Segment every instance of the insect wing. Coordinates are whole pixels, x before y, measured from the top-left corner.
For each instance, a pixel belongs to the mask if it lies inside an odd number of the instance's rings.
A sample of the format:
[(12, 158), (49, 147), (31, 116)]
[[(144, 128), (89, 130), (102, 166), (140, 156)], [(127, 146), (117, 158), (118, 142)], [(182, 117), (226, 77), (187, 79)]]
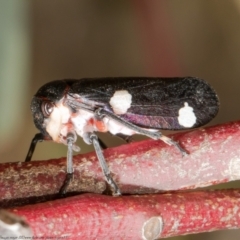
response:
[(128, 121), (132, 123), (145, 128), (164, 129), (176, 130), (197, 127), (201, 126), (207, 123), (216, 116), (219, 108), (219, 101), (215, 92), (208, 83), (201, 79), (189, 77), (181, 78), (131, 78), (113, 78), (91, 79), (82, 79), (72, 84), (69, 90), (69, 94), (73, 96), (79, 96), (86, 105), (96, 106), (101, 106)]

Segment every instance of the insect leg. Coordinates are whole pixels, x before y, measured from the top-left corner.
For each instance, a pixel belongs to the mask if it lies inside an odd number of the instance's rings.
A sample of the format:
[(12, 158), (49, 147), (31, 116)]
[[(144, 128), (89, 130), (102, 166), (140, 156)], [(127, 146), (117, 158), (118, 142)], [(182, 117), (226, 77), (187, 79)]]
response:
[(121, 139), (127, 143), (129, 143), (133, 142), (132, 136), (130, 136), (120, 133), (116, 134), (117, 137)]
[(112, 178), (108, 167), (104, 157), (102, 153), (102, 151), (99, 142), (98, 137), (93, 133), (92, 132), (89, 136), (89, 138), (93, 145), (95, 150), (101, 167), (104, 175), (108, 183), (113, 189), (113, 195), (117, 196), (121, 195), (120, 189), (119, 188), (115, 182)]
[(145, 135), (153, 139), (157, 140), (159, 139), (165, 142), (166, 144), (175, 146), (182, 154), (183, 156), (188, 154), (179, 144), (170, 138), (167, 137), (162, 135), (161, 132), (157, 131), (158, 132), (152, 132), (150, 131), (137, 126), (131, 123), (112, 113), (102, 108), (98, 108), (95, 112), (96, 117), (98, 118), (102, 118), (107, 117), (115, 121), (140, 134)]
[(42, 133), (37, 133), (32, 140), (32, 141), (29, 148), (28, 152), (25, 159), (25, 162), (27, 162), (31, 161), (36, 145), (38, 142), (42, 142), (44, 139), (44, 137)]
[(59, 195), (64, 195), (66, 192), (68, 186), (69, 186), (71, 179), (72, 181), (73, 173), (73, 144), (76, 140), (76, 136), (71, 132), (67, 134), (67, 144), (68, 148), (67, 155), (67, 173), (63, 184), (59, 192), (61, 194)]
[(101, 148), (103, 149), (107, 149), (108, 148), (106, 144), (99, 138), (98, 139), (99, 143)]

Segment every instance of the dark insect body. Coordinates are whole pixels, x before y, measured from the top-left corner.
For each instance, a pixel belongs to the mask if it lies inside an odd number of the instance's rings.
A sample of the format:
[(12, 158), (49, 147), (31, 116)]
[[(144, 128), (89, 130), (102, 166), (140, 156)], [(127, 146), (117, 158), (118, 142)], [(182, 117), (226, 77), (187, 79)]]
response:
[(120, 134), (128, 136), (135, 134), (142, 134), (154, 139), (161, 139), (167, 144), (176, 146), (184, 155), (186, 151), (180, 147), (178, 143), (160, 133), (159, 129), (177, 130), (193, 128), (203, 126), (216, 116), (219, 108), (219, 101), (215, 92), (208, 83), (203, 80), (191, 77), (179, 78), (168, 78), (127, 77), (123, 78), (103, 78), (72, 80), (59, 80), (48, 83), (41, 87), (32, 100), (31, 108), (35, 125), (40, 131), (33, 140), (25, 161), (30, 161), (37, 142), (43, 140), (50, 140), (68, 145), (67, 164), (67, 171), (68, 175), (64, 184), (60, 191), (64, 193), (71, 178), (73, 172), (72, 159), (72, 151), (78, 151), (79, 147), (74, 144), (79, 134), (87, 144), (93, 144), (104, 174), (108, 182), (113, 189), (115, 195), (120, 195), (120, 190), (114, 181), (111, 176), (100, 147), (101, 143), (94, 132), (109, 132), (115, 135)]

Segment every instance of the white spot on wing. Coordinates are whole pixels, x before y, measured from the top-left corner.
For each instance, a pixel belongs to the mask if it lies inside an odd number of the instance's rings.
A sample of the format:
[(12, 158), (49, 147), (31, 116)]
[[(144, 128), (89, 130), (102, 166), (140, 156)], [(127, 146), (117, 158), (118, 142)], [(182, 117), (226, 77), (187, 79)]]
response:
[(119, 114), (125, 114), (130, 107), (131, 107), (132, 99), (132, 95), (126, 90), (118, 90), (120, 91), (116, 91), (110, 100), (110, 102), (109, 102), (114, 112), (114, 113)]
[(184, 127), (191, 127), (196, 123), (196, 119), (197, 119), (193, 111), (193, 108), (189, 106), (187, 102), (185, 102), (184, 105), (184, 107), (180, 108), (179, 111), (178, 121), (180, 125), (182, 125)]

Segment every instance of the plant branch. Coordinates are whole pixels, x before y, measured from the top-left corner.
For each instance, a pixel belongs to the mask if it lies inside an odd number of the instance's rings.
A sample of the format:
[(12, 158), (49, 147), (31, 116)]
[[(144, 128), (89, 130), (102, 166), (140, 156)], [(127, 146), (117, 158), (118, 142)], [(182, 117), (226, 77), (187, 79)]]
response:
[[(182, 157), (181, 153), (173, 146), (169, 146), (161, 141), (149, 140), (123, 145), (118, 147), (105, 150), (103, 152), (113, 177), (119, 186), (123, 194), (142, 194), (185, 189), (192, 189), (240, 179), (240, 121), (234, 122), (172, 135), (172, 138), (179, 142), (181, 146), (189, 152), (189, 155)], [(45, 161), (41, 161), (10, 163), (0, 164), (0, 178), (1, 200), (17, 199), (48, 195), (57, 194), (65, 178), (66, 165), (65, 158)], [(106, 188), (106, 184), (99, 164), (95, 152), (86, 154), (74, 156), (74, 178), (68, 189), (69, 192), (85, 192), (102, 193)]]
[(10, 210), (14, 213), (24, 217), (31, 227), (35, 238), (39, 237), (48, 236), (52, 238), (83, 239), (142, 239), (149, 240), (174, 236), (218, 230), (237, 228), (240, 226), (240, 190), (216, 190), (214, 191), (180, 192), (151, 195), (136, 195), (116, 197), (94, 194), (84, 194), (59, 200), (16, 208)]

